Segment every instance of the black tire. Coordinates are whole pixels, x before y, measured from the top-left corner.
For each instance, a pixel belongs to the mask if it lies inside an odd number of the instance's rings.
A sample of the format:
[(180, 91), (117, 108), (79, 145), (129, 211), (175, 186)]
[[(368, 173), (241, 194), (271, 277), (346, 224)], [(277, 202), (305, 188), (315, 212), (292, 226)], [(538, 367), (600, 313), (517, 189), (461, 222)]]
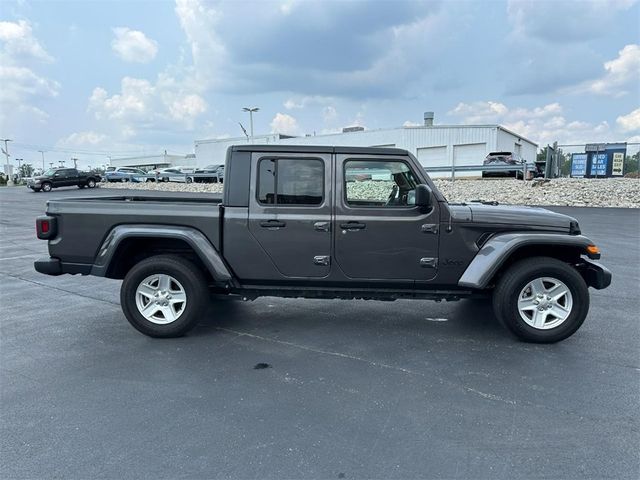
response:
[(187, 183), (191, 183), (193, 182), (193, 178), (191, 177), (187, 177), (186, 176), (185, 183), (189, 184)]
[[(575, 268), (557, 259), (548, 257), (536, 257), (519, 261), (510, 266), (500, 279), (494, 291), (493, 298), (493, 307), (496, 316), (505, 328), (522, 340), (537, 343), (554, 343), (565, 339), (574, 334), (580, 327), (586, 318), (589, 308), (589, 295), (588, 288), (583, 278)], [(571, 294), (573, 303), (569, 316), (556, 327), (544, 330), (531, 326), (524, 321), (518, 308), (518, 297), (527, 284), (533, 280), (542, 277), (550, 277), (561, 281), (566, 285)]]
[(87, 180), (87, 182), (86, 186), (89, 188), (94, 188), (96, 187), (96, 183), (95, 179), (91, 179), (91, 178)]
[(169, 182), (169, 178), (167, 177), (163, 177), (162, 180), (162, 182)]
[(46, 192), (50, 192), (52, 189), (52, 184), (49, 182), (45, 182), (41, 184), (41, 187), (42, 191)]
[[(126, 275), (121, 287), (120, 297), (122, 309), (127, 319), (132, 326), (145, 335), (158, 338), (170, 338), (182, 336), (197, 325), (202, 313), (209, 302), (209, 294), (207, 281), (199, 267), (182, 257), (170, 255), (159, 255), (145, 259), (134, 266)], [(151, 322), (140, 313), (136, 304), (136, 291), (141, 282), (149, 276), (160, 273), (167, 274), (175, 278), (183, 286), (187, 300), (183, 313), (171, 323), (161, 325)]]

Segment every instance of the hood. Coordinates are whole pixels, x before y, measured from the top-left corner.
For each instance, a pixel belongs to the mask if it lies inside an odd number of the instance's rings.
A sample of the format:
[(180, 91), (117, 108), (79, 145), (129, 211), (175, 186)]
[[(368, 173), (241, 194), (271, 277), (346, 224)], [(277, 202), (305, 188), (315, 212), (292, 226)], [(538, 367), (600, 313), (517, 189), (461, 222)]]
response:
[(475, 223), (484, 223), (544, 227), (569, 231), (573, 222), (576, 229), (578, 224), (575, 218), (562, 214), (556, 213), (546, 209), (537, 207), (515, 206), (491, 205), (477, 203), (473, 203), (468, 205), (471, 211), (472, 221)]

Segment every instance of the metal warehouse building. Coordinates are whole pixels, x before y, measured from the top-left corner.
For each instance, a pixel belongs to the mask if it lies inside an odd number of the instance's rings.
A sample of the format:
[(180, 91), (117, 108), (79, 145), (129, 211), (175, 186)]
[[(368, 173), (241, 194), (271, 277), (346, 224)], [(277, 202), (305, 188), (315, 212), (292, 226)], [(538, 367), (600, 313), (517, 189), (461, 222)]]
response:
[[(341, 133), (300, 137), (294, 137), (277, 134), (255, 136), (253, 142), (257, 144), (310, 145), (324, 145), (394, 147), (405, 149), (413, 153), (423, 166), (481, 165), (488, 152), (506, 151), (518, 154), (528, 162), (535, 162), (537, 152), (537, 144), (499, 125), (432, 125), (433, 114), (429, 112), (425, 114), (425, 125), (375, 130), (365, 130), (357, 127), (346, 129)], [(199, 140), (195, 142), (196, 164), (201, 165), (224, 163), (227, 148), (232, 145), (249, 143), (245, 137), (212, 140)], [(481, 174), (479, 169), (477, 172), (468, 172), (467, 175), (475, 176)]]

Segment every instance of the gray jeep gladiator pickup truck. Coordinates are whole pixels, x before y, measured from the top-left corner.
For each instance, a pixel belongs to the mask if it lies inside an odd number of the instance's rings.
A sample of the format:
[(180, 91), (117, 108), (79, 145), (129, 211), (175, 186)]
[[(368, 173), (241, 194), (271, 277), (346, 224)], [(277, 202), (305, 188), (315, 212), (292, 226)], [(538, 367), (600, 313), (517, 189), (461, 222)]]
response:
[(448, 204), (413, 155), (401, 149), (316, 146), (246, 145), (231, 147), (227, 153), (223, 196), (185, 194), (179, 197), (132, 195), (54, 200), (48, 201), (46, 215), (36, 219), (37, 236), (47, 240), (50, 257), (35, 262), (35, 270), (48, 275), (77, 274), (123, 279), (120, 301), (126, 318), (138, 331), (157, 338), (183, 335), (197, 324), (212, 293), (238, 296), (246, 300), (263, 296), (394, 300), (399, 298), (457, 300), (466, 297), (492, 297), (495, 314), (504, 326), (523, 341), (554, 342), (570, 337), (582, 324), (589, 310), (589, 287), (604, 289), (611, 283), (611, 272), (594, 260), (600, 257), (599, 249), (581, 233), (576, 219), (540, 208), (505, 206), (484, 203)]

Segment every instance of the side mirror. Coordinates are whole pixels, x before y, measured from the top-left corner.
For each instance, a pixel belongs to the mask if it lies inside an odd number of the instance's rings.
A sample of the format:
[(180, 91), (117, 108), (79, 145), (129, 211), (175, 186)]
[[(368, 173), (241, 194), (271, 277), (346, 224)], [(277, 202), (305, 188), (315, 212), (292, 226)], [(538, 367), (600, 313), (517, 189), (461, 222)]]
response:
[(57, 177), (61, 176), (60, 175), (59, 173), (56, 173), (52, 176)]
[(422, 184), (416, 185), (415, 196), (415, 205), (422, 207), (430, 207), (432, 203), (432, 192), (428, 185)]

